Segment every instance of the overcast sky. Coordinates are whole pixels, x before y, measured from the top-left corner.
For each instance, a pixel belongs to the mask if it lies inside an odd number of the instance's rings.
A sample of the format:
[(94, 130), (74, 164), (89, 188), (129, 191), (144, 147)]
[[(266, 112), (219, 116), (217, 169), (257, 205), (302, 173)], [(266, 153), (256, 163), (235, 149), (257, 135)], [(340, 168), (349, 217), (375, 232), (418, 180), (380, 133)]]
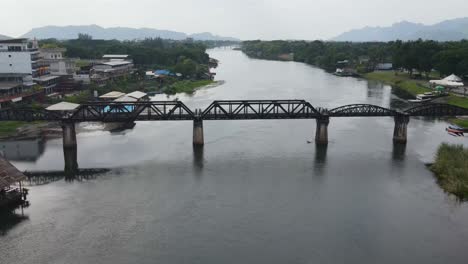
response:
[(80, 25), (95, 24), (106, 27), (120, 26), (131, 27), (146, 27), (179, 31), (187, 33), (194, 33), (208, 31), (216, 34), (247, 39), (328, 39), (348, 30), (368, 26), (387, 26), (403, 20), (431, 24), (454, 18), (468, 16), (468, 0), (300, 0), (160, 0), (1, 0), (0, 34), (16, 37), (25, 33), (34, 27), (49, 25)]

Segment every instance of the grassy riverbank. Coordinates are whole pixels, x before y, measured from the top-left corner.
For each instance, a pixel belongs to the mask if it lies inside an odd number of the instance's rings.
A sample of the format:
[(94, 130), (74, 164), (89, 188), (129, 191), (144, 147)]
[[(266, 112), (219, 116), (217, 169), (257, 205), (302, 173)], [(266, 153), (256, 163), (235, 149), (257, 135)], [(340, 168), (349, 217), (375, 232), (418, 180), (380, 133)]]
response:
[[(408, 74), (400, 73), (397, 76), (392, 70), (387, 72), (373, 72), (365, 74), (364, 77), (365, 79), (380, 81), (398, 88), (407, 92), (414, 96), (421, 93), (433, 91), (425, 85), (429, 82), (426, 80), (419, 80), (411, 79)], [(468, 108), (468, 98), (465, 98), (453, 95), (451, 95), (446, 99), (447, 103), (458, 106)]]
[(435, 174), (441, 187), (447, 192), (455, 195), (462, 200), (468, 200), (468, 150), (461, 145), (450, 145), (444, 143), (438, 149), (435, 162), (431, 167), (431, 169)]
[(45, 122), (37, 121), (33, 122), (13, 121), (1, 121), (0, 124), (0, 138), (6, 138), (16, 136), (19, 132), (20, 128), (27, 126), (33, 126), (35, 125), (44, 123)]
[(11, 136), (15, 134), (18, 128), (28, 123), (24, 122), (16, 121), (3, 121), (1, 122), (0, 123), (0, 138), (5, 137)]
[(164, 92), (169, 94), (182, 93), (192, 93), (197, 89), (204, 86), (215, 83), (214, 81), (210, 80), (193, 80), (195, 81), (190, 80), (186, 80), (184, 81), (178, 81), (168, 86), (167, 88), (163, 89)]

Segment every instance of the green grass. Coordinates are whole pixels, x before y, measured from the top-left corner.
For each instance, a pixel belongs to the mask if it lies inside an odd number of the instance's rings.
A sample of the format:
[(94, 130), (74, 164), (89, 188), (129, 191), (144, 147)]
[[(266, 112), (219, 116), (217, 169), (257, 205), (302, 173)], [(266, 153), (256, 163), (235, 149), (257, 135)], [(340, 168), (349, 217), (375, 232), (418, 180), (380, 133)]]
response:
[(165, 91), (165, 92), (170, 94), (181, 93), (193, 93), (197, 88), (205, 86), (214, 83), (214, 81), (210, 80), (199, 80), (195, 81), (179, 81), (174, 83), (168, 87)]
[(468, 119), (450, 119), (449, 121), (454, 124), (461, 127), (466, 128), (468, 129)]
[(13, 121), (1, 121), (0, 124), (0, 137), (6, 137), (13, 136), (17, 133), (17, 129), (25, 125), (27, 125), (41, 123), (40, 121), (33, 122)]
[(448, 99), (448, 103), (452, 105), (460, 106), (461, 107), (468, 108), (468, 99), (466, 98), (461, 97), (452, 95), (450, 95)]
[(431, 89), (424, 86), (425, 81), (421, 80), (415, 80), (410, 78), (408, 74), (400, 73), (397, 75), (392, 71), (387, 72), (373, 72), (365, 74), (364, 76), (366, 79), (380, 81), (390, 85), (394, 86), (407, 92), (415, 96), (422, 93), (431, 91)]
[(462, 200), (468, 200), (468, 149), (466, 149), (461, 145), (450, 145), (444, 143), (438, 149), (435, 162), (431, 167), (431, 169), (435, 174), (441, 187), (447, 192), (453, 194)]

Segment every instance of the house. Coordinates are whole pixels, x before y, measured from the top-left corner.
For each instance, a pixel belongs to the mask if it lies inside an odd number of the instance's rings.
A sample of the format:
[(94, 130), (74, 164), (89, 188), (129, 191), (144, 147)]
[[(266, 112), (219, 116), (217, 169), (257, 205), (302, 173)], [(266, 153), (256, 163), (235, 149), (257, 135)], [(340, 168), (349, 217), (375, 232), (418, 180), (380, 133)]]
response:
[(114, 60), (100, 63), (94, 65), (90, 73), (91, 82), (101, 83), (106, 81), (115, 79), (130, 75), (133, 71), (133, 64), (131, 61), (119, 60)]
[(26, 176), (17, 169), (8, 161), (1, 156), (0, 157), (0, 209), (10, 209), (21, 205), (25, 202), (28, 190), (22, 187), (21, 182), (27, 179)]
[(73, 75), (75, 72), (75, 61), (64, 57), (63, 54), (67, 50), (64, 48), (40, 48), (39, 50), (44, 62), (48, 63), (51, 74), (56, 76)]

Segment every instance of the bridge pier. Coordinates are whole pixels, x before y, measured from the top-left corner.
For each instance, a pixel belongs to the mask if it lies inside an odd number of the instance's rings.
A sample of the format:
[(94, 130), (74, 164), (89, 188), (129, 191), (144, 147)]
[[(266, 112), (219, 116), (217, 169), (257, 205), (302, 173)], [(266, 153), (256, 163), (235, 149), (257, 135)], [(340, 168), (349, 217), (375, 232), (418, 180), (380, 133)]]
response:
[(398, 113), (398, 114), (394, 116), (395, 125), (394, 127), (393, 142), (396, 143), (402, 144), (406, 144), (407, 140), (407, 126), (409, 122), (409, 115), (404, 113)]
[(193, 145), (196, 146), (203, 146), (204, 144), (204, 139), (203, 124), (203, 120), (198, 118), (193, 120)]
[(72, 122), (62, 122), (63, 145), (64, 157), (65, 167), (64, 165), (64, 170), (67, 175), (74, 175), (78, 171), (77, 154), (77, 141), (76, 137), (75, 124)]
[(328, 132), (329, 116), (321, 116), (316, 119), (316, 134), (315, 138), (316, 144), (322, 145), (327, 144), (328, 144)]
[(73, 122), (62, 122), (63, 145), (64, 148), (75, 147), (76, 149), (77, 143), (76, 136), (75, 125)]
[(76, 146), (74, 147), (65, 147), (63, 148), (64, 154), (64, 160), (65, 164), (64, 169), (66, 176), (75, 176), (79, 169), (77, 159), (77, 148)]

